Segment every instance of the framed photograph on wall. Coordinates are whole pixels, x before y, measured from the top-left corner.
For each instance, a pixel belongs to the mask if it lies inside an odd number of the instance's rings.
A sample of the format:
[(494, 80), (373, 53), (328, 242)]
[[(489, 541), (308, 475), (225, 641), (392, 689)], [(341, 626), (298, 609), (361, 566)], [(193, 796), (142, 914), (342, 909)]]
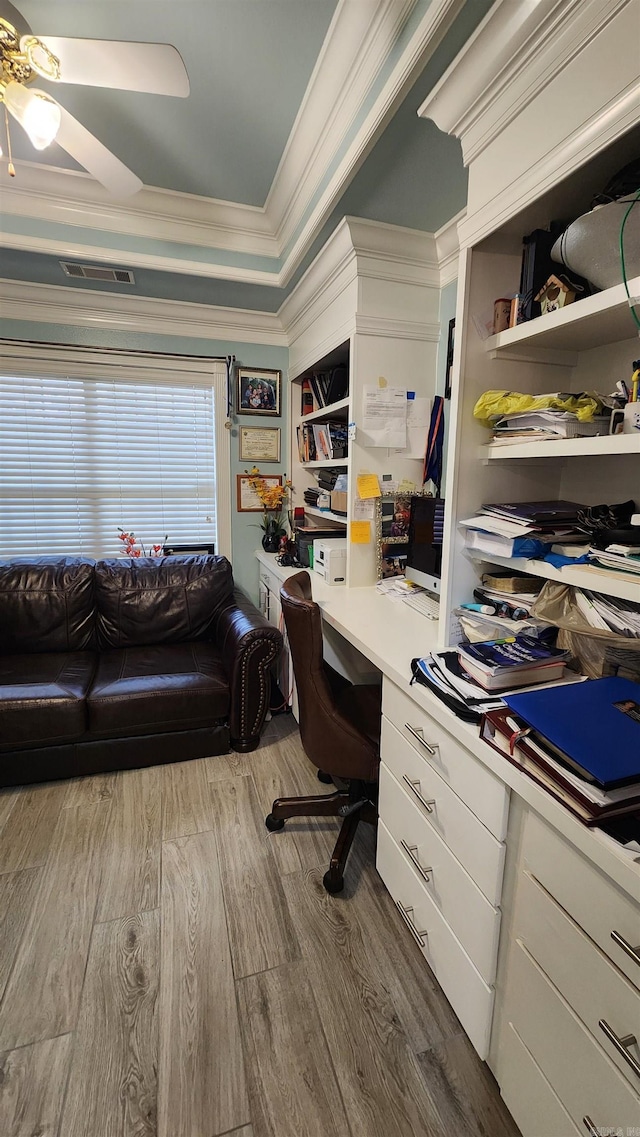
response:
[(411, 495), (402, 494), (384, 495), (376, 501), (376, 532), (377, 580), (404, 574), (408, 549), (408, 538), (411, 503)]
[(450, 399), (452, 392), (452, 377), (455, 342), (455, 318), (449, 320), (448, 333), (446, 365), (444, 399)]
[(239, 430), (239, 460), (257, 464), (264, 462), (280, 462), (281, 436), (280, 428), (269, 428), (247, 427), (241, 426)]
[[(237, 486), (237, 512), (263, 512), (263, 506), (253, 487), (251, 485), (251, 477), (247, 474), (236, 474)], [(261, 475), (262, 479), (268, 487), (275, 485), (282, 485), (282, 475)]]
[(258, 415), (281, 416), (281, 371), (262, 369), (237, 367), (237, 398), (236, 407), (238, 415)]

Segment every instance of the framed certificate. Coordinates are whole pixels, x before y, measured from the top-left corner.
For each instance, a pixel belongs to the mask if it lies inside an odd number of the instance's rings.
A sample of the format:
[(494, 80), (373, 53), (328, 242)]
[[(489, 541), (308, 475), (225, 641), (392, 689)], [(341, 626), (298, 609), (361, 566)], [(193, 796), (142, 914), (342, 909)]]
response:
[(256, 463), (265, 462), (280, 462), (281, 434), (280, 428), (241, 427), (239, 429), (239, 460)]
[[(264, 508), (255, 490), (251, 484), (251, 477), (247, 474), (236, 474), (237, 482), (237, 512), (263, 512)], [(282, 476), (267, 475), (261, 477), (267, 487), (274, 485), (282, 485)]]

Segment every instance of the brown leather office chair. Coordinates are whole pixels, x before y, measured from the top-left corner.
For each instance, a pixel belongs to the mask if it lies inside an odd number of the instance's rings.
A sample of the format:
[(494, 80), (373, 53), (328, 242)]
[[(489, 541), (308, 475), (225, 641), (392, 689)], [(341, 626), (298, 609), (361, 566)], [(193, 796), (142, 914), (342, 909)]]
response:
[(267, 829), (273, 831), (282, 829), (287, 818), (303, 816), (335, 816), (344, 818), (328, 870), (323, 879), (324, 887), (331, 893), (342, 891), (345, 864), (359, 821), (377, 824), (377, 796), (381, 719), (381, 687), (369, 685), (353, 685), (324, 662), (321, 611), (312, 598), (310, 576), (305, 570), (289, 578), (281, 587), (280, 595), (293, 663), (298, 695), (301, 740), (307, 756), (317, 766), (319, 780), (337, 785), (336, 792), (329, 795), (276, 799), (266, 820)]

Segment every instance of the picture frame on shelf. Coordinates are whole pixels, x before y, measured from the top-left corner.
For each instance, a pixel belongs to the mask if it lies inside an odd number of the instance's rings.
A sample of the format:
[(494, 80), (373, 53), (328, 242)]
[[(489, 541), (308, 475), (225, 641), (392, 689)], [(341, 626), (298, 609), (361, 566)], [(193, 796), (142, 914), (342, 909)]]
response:
[(408, 539), (410, 515), (411, 495), (403, 493), (384, 495), (376, 500), (376, 579), (383, 579), (404, 574), (408, 549)]
[(281, 370), (238, 367), (236, 373), (237, 394), (236, 403), (236, 410), (238, 415), (250, 415), (279, 417), (281, 413)]
[(449, 321), (448, 330), (446, 364), (444, 398), (450, 400), (452, 392), (452, 385), (453, 365), (455, 345), (455, 317)]
[[(236, 505), (237, 511), (242, 513), (251, 512), (261, 513), (265, 509), (251, 483), (251, 474), (236, 474)], [(261, 475), (262, 480), (269, 486), (274, 485), (282, 485), (282, 475)]]
[(280, 462), (281, 456), (281, 428), (272, 428), (240, 426), (239, 431), (239, 460), (257, 464), (263, 462)]

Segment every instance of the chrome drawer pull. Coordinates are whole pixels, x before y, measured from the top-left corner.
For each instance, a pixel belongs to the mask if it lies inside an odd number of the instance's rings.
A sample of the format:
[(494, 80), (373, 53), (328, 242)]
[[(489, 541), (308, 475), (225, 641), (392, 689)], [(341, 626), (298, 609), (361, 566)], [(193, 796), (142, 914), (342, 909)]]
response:
[(633, 947), (628, 942), (620, 933), (615, 930), (611, 931), (611, 937), (618, 946), (620, 946), (640, 967), (640, 945)]
[(640, 1064), (633, 1055), (629, 1053), (629, 1047), (637, 1045), (637, 1039), (635, 1035), (629, 1034), (622, 1037), (617, 1036), (609, 1024), (604, 1019), (600, 1019), (598, 1024), (600, 1028), (618, 1052), (625, 1060), (634, 1072), (640, 1079)]
[(396, 901), (397, 907), (406, 925), (420, 948), (424, 949), (425, 945), (424, 941), (428, 936), (428, 931), (419, 931), (408, 915), (414, 911), (413, 906), (409, 906), (405, 909), (400, 901)]
[(591, 1137), (601, 1137), (603, 1130), (597, 1127), (589, 1117), (585, 1116), (583, 1119), (583, 1123)]
[(409, 787), (417, 798), (420, 803), (428, 813), (432, 814), (436, 799), (425, 799), (420, 791), (420, 780), (416, 780), (412, 781), (407, 775), (403, 775), (403, 780)]
[(429, 744), (424, 737), (423, 730), (421, 727), (415, 728), (405, 722), (405, 727), (409, 732), (427, 751), (432, 756), (436, 756), (436, 749)]
[(421, 865), (418, 859), (416, 851), (417, 851), (418, 847), (417, 845), (409, 845), (401, 838), (401, 846), (415, 867), (426, 882), (430, 882), (430, 878), (429, 874), (433, 871), (431, 866), (426, 868)]

